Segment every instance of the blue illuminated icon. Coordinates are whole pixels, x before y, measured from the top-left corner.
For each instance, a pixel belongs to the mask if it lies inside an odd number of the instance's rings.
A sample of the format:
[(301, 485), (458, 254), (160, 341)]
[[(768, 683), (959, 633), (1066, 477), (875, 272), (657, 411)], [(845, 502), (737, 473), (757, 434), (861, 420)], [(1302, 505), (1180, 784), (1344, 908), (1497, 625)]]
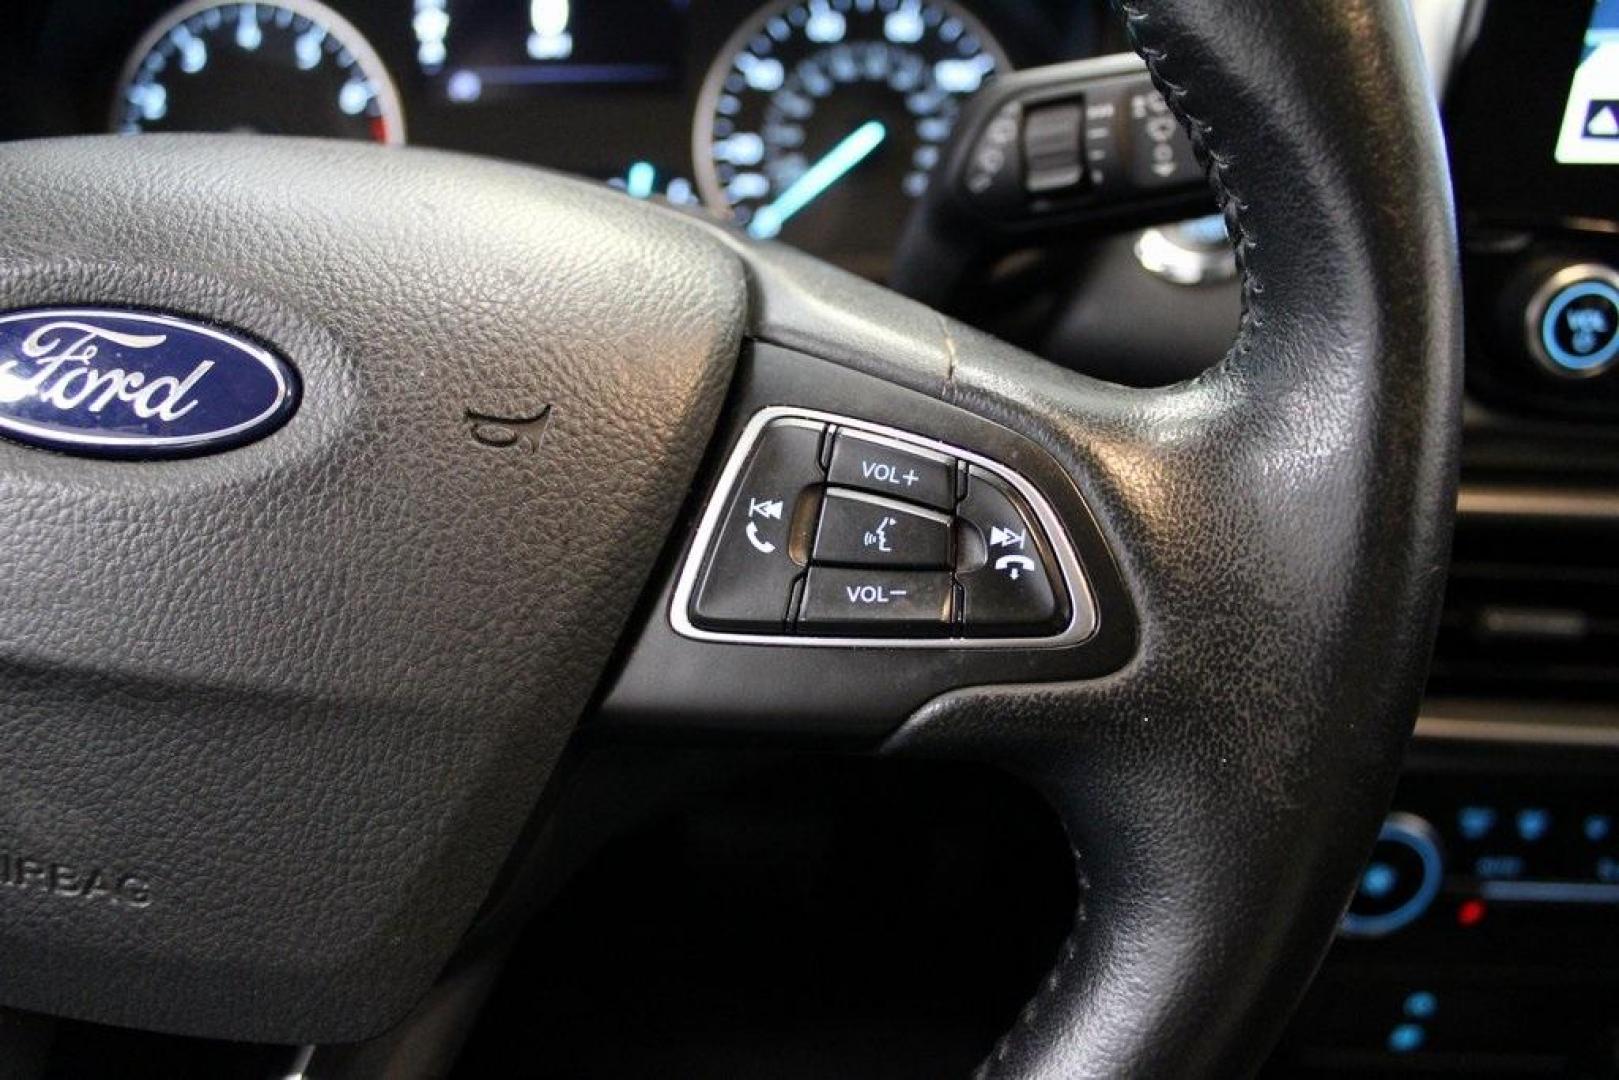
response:
[(808, 169), (773, 201), (758, 210), (748, 226), (748, 232), (756, 238), (767, 239), (778, 235), (787, 221), (869, 156), (886, 139), (887, 131), (882, 121), (870, 120), (855, 129)]
[(482, 77), (475, 72), (468, 70), (458, 70), (450, 75), (446, 83), (446, 94), (453, 103), (470, 103), (478, 100), (482, 93)]
[(327, 30), (312, 23), (310, 28), (296, 39), (294, 45), (295, 63), (299, 70), (307, 71), (313, 69), (319, 65), (324, 55), (322, 46), (327, 36)]
[(1605, 814), (1593, 814), (1586, 817), (1583, 823), (1583, 833), (1588, 840), (1595, 843), (1607, 839), (1611, 832), (1611, 818)]
[(1397, 884), (1398, 876), (1393, 867), (1384, 862), (1373, 862), (1368, 866), (1363, 875), (1360, 887), (1361, 893), (1370, 899), (1380, 899), (1389, 895)]
[(981, 53), (971, 58), (950, 58), (934, 63), (933, 74), (935, 87), (946, 92), (960, 94), (971, 94), (981, 86), (984, 79), (993, 69), (995, 61), (987, 54)]
[(1458, 826), (1463, 837), (1468, 840), (1479, 840), (1486, 836), (1494, 826), (1497, 819), (1496, 811), (1492, 807), (1477, 805), (1463, 806), (1458, 813)]
[(1543, 808), (1524, 808), (1516, 814), (1516, 826), (1519, 837), (1526, 842), (1536, 842), (1543, 838), (1549, 829), (1551, 818), (1549, 811)]
[(259, 24), (256, 9), (253, 4), (243, 4), (239, 11), (235, 37), (236, 44), (245, 51), (254, 51), (262, 44), (263, 36), (262, 29)]
[(1437, 896), (1443, 877), (1443, 863), (1432, 828), (1419, 818), (1407, 813), (1393, 813), (1385, 822), (1378, 836), (1378, 850), (1387, 851), (1390, 845), (1404, 849), (1420, 861), (1420, 867), (1401, 874), (1393, 864), (1380, 859), (1370, 863), (1360, 880), (1356, 899), (1380, 899), (1373, 890), (1383, 889), (1380, 906), (1390, 910), (1356, 911), (1354, 901), (1340, 922), (1340, 934), (1354, 938), (1380, 937), (1400, 930), (1421, 916)]
[(338, 94), (338, 106), (346, 115), (359, 116), (376, 96), (376, 88), (369, 80), (357, 75), (344, 83)]
[(1415, 991), (1408, 995), (1403, 1004), (1403, 1012), (1406, 1017), (1416, 1020), (1424, 1020), (1432, 1018), (1437, 1012), (1438, 1003), (1436, 995), (1427, 991)]
[(574, 42), (569, 27), (571, 13), (569, 0), (531, 0), (529, 7), (532, 30), (527, 39), (526, 46), (529, 56), (536, 60), (549, 61), (566, 59), (572, 55)]
[(886, 16), (884, 22), (884, 37), (889, 41), (896, 44), (914, 44), (922, 38), (925, 28), (925, 18), (917, 0), (907, 0), (899, 8)]
[(1401, 1023), (1393, 1028), (1388, 1037), (1387, 1046), (1392, 1053), (1401, 1054), (1414, 1052), (1421, 1047), (1425, 1040), (1426, 1034), (1422, 1026), (1415, 1023)]
[(1185, 236), (1195, 244), (1212, 247), (1229, 244), (1229, 236), (1224, 216), (1220, 214), (1212, 214), (1182, 222), (1179, 227)]
[(196, 74), (206, 66), (208, 59), (206, 43), (193, 35), (186, 25), (182, 24), (170, 32), (170, 41), (176, 46), (180, 59), (180, 69), (187, 74)]
[(1541, 343), (1547, 355), (1560, 367), (1572, 372), (1586, 372), (1602, 368), (1619, 356), (1619, 290), (1607, 282), (1586, 280), (1569, 285), (1558, 292), (1546, 309), (1541, 321)]
[(810, 4), (809, 17), (805, 25), (805, 34), (811, 41), (822, 44), (833, 43), (843, 40), (846, 30), (846, 18), (840, 13), (834, 10), (822, 0)]
[(1474, 876), (1486, 879), (1512, 879), (1522, 876), (1525, 866), (1523, 858), (1515, 855), (1492, 855), (1479, 857), (1474, 864)]
[(655, 179), (655, 168), (650, 162), (638, 161), (630, 166), (626, 174), (625, 184), (627, 193), (636, 199), (647, 199), (653, 194)]

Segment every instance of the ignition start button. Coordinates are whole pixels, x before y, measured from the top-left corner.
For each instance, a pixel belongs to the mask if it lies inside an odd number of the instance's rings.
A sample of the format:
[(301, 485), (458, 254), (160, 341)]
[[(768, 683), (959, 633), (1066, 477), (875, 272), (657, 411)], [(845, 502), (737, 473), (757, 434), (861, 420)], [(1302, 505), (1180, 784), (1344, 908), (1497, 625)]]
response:
[(1530, 351), (1541, 364), (1553, 373), (1567, 378), (1586, 378), (1604, 373), (1619, 359), (1619, 273), (1599, 264), (1570, 265), (1552, 276), (1539, 288), (1529, 306), (1526, 330)]

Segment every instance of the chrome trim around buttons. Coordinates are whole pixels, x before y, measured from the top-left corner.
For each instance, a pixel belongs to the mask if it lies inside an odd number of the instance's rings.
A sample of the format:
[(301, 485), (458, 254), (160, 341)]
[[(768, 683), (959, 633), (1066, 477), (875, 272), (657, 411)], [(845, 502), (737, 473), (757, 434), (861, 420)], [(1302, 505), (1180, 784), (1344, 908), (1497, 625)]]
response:
[[(981, 455), (880, 424), (816, 410), (773, 405), (754, 414), (728, 458), (702, 516), (677, 580), (669, 614), (671, 626), (678, 634), (695, 640), (753, 645), (783, 645), (811, 647), (934, 649), (1051, 648), (1075, 645), (1093, 637), (1099, 624), (1094, 597), (1068, 532), (1046, 498), (1026, 478)], [(1071, 612), (1069, 624), (1056, 635), (1002, 638), (900, 638), (846, 637), (716, 631), (695, 626), (689, 615), (698, 577), (741, 473), (765, 427), (776, 420), (809, 420), (853, 431), (874, 441), (912, 452), (924, 452), (964, 461), (986, 470), (1014, 488), (1031, 509), (1052, 546), (1063, 577)]]

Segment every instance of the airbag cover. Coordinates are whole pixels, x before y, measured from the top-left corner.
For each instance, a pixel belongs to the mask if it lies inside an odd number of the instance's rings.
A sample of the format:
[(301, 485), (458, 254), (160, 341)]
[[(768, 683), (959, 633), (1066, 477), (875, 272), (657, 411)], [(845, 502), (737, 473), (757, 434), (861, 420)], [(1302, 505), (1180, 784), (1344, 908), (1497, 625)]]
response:
[(739, 341), (745, 288), (733, 255), (693, 226), (606, 190), (529, 170), (426, 152), (272, 138), (149, 136), (14, 144), (0, 149), (0, 311), (66, 305), (170, 312), (264, 344), (298, 369), (303, 403), (282, 428), (248, 446), (179, 461), (101, 461), (0, 442), (0, 1004), (99, 1021), (211, 1036), (295, 1043), (355, 1040), (395, 1022), (429, 985), (483, 900), (596, 682), (685, 493), (718, 411)]

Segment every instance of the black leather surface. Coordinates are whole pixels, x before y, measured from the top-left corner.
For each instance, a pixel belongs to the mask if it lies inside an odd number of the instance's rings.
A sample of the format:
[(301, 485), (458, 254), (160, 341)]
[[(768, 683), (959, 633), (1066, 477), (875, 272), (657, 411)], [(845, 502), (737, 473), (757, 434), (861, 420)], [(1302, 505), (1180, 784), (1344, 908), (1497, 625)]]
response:
[[(270, 1041), (345, 1041), (377, 1031), (417, 1000), (472, 917), (587, 699), (671, 522), (712, 428), (738, 345), (745, 290), (735, 259), (688, 223), (592, 185), (448, 155), (286, 140), (146, 137), (23, 144), (0, 148), (0, 308), (58, 303), (135, 305), (218, 320), (277, 346), (302, 373), (302, 409), (271, 438), (218, 456), (163, 463), (95, 462), (0, 443), (0, 840), (7, 855), (143, 878), (151, 903), (139, 908), (22, 887), (0, 887), (0, 999), (12, 1006), (135, 1026)], [(539, 446), (496, 450), (475, 442), (465, 412), (527, 417), (551, 407)]]
[(937, 703), (895, 737), (899, 752), (982, 753), (1035, 780), (1058, 804), (1073, 840), (1084, 897), (1072, 938), (1041, 992), (983, 1069), (990, 1076), (1231, 1076), (1261, 1060), (1323, 952), (1386, 806), (1425, 672), (1448, 547), (1459, 423), (1459, 312), (1450, 200), (1436, 119), (1402, 3), (1367, 0), (1168, 0), (1124, 4), (1135, 41), (1207, 158), (1245, 268), (1245, 318), (1231, 357), (1209, 376), (1158, 394), (1095, 388), (985, 343), (961, 348), (950, 394), (992, 415), (1038, 423), (1045, 441), (1074, 468), (1107, 529), (1141, 610), (1142, 650), (1132, 667), (1099, 685), (964, 693)]
[(1244, 265), (1244, 319), (1233, 353), (1207, 376), (1161, 391), (1124, 390), (1073, 375), (785, 251), (748, 248), (758, 336), (843, 362), (970, 408), (1035, 438), (1071, 471), (1110, 541), (1142, 620), (1140, 652), (1119, 674), (1093, 682), (965, 690), (935, 701), (892, 737), (890, 753), (974, 757), (996, 762), (1039, 785), (1059, 810), (1072, 839), (1083, 899), (1072, 935), (1043, 988), (982, 1069), (992, 1077), (1240, 1076), (1262, 1059), (1323, 953), (1381, 820), (1415, 713), (1443, 583), (1454, 494), (1460, 393), (1459, 300), (1452, 212), (1438, 125), (1403, 4), (1390, 0), (1146, 0), (1124, 6), (1136, 41), (1206, 157)]

